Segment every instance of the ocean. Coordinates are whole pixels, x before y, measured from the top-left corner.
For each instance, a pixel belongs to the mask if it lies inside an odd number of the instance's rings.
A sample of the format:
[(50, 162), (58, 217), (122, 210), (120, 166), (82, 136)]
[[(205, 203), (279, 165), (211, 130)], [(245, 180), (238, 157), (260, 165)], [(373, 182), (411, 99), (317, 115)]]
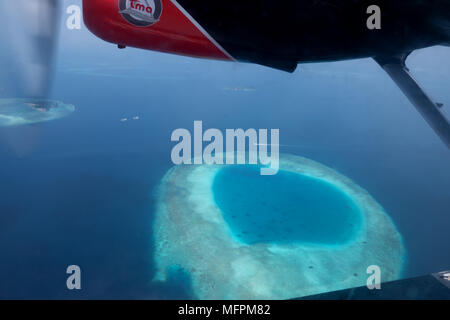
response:
[[(174, 144), (169, 137), (176, 128), (192, 129), (194, 120), (201, 120), (206, 128), (263, 128), (280, 130), (280, 152), (298, 155), (323, 163), (351, 179), (368, 191), (389, 214), (403, 238), (407, 251), (404, 278), (445, 270), (450, 267), (450, 232), (450, 153), (384, 72), (370, 59), (302, 65), (292, 74), (254, 65), (199, 60), (128, 48), (123, 50), (94, 38), (83, 26), (82, 30), (62, 31), (51, 98), (75, 105), (76, 111), (68, 117), (53, 121), (24, 126), (0, 128), (0, 298), (73, 299), (133, 298), (156, 299), (193, 298), (187, 274), (175, 270), (167, 283), (154, 283), (153, 230), (156, 190), (165, 173), (173, 166), (170, 156)], [(450, 48), (436, 47), (414, 52), (408, 61), (412, 72), (434, 98), (449, 106)], [(75, 264), (82, 269), (82, 291), (69, 291), (66, 287), (66, 267)]]

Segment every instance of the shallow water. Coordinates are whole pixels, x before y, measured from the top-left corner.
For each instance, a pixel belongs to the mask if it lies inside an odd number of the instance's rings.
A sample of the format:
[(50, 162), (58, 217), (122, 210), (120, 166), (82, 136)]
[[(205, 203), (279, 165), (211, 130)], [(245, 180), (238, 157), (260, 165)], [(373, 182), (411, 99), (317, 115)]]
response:
[(332, 185), (324, 181), (295, 173), (281, 170), (276, 176), (260, 176), (259, 166), (233, 166), (224, 168), (216, 175), (213, 186), (213, 190), (216, 203), (221, 210), (233, 234), (239, 241), (249, 244), (262, 242), (283, 243), (302, 242), (322, 244), (338, 244), (347, 242), (354, 237), (361, 223), (361, 218), (359, 210), (350, 197)]

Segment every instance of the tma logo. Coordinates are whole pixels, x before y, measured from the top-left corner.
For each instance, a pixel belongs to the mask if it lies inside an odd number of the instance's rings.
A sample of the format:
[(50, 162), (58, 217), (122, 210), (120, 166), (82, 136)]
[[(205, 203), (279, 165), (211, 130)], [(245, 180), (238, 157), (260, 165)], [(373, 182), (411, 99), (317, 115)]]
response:
[(147, 27), (152, 25), (159, 21), (162, 13), (162, 5), (161, 0), (119, 0), (119, 10), (124, 19), (130, 23), (136, 26), (143, 27)]

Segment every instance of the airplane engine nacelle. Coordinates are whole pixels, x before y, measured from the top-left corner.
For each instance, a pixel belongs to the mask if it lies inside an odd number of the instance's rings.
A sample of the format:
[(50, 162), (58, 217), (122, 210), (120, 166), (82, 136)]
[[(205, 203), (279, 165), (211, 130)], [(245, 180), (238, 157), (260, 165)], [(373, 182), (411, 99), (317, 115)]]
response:
[(122, 46), (126, 46), (202, 58), (207, 58), (223, 60), (228, 60), (232, 59), (192, 17), (174, 0), (83, 0), (83, 14), (85, 24), (91, 32), (103, 40)]

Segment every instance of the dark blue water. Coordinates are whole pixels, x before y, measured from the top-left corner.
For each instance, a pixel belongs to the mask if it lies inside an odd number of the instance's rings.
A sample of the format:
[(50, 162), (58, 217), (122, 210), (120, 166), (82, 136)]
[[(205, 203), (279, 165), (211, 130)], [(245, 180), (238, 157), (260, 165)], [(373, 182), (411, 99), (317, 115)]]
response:
[(242, 242), (249, 244), (260, 243), (304, 243), (325, 244), (329, 245), (345, 243), (354, 237), (361, 223), (361, 217), (359, 209), (347, 195), (332, 185), (323, 181), (302, 175), (286, 171), (279, 171), (277, 175), (271, 176), (260, 176), (260, 167), (247, 165), (228, 167), (220, 170), (214, 180), (213, 186), (214, 198), (233, 234)]

